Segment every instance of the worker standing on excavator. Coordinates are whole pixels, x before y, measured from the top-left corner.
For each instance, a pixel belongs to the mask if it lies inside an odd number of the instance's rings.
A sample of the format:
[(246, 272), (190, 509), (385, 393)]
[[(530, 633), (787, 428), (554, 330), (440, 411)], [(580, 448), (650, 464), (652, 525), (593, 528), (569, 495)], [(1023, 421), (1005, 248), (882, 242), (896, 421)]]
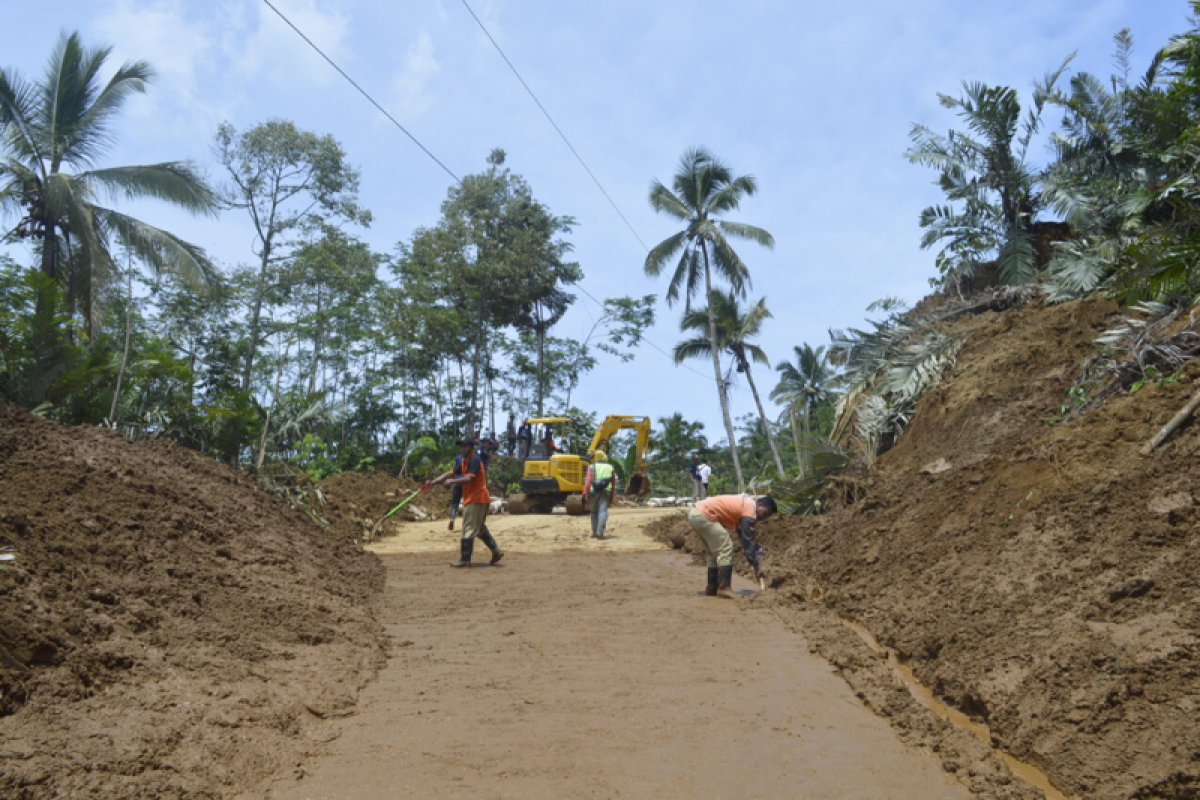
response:
[(593, 462), (588, 468), (582, 493), (586, 502), (590, 498), (592, 538), (603, 539), (605, 535), (609, 506), (615, 498), (615, 481), (613, 465), (608, 462), (607, 455), (603, 450), (596, 450), (593, 454)]
[(703, 500), (688, 512), (688, 522), (700, 537), (708, 551), (708, 577), (705, 595), (733, 598), (731, 587), (734, 547), (730, 532), (736, 531), (746, 558), (754, 568), (756, 577), (761, 581), (766, 577), (765, 570), (761, 567), (760, 558), (762, 551), (755, 538), (755, 527), (757, 522), (768, 518), (777, 512), (776, 501), (768, 495), (756, 498), (742, 495), (720, 495)]

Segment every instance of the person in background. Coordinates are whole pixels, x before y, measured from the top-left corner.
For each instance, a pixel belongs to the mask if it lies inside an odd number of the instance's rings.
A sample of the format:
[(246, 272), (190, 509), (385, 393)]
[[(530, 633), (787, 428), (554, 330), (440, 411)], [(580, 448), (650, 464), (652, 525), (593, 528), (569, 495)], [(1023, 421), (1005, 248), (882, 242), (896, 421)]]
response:
[(528, 459), (532, 442), (532, 427), (526, 418), (518, 429), (517, 437), (521, 448), (519, 457), (523, 460)]
[(700, 500), (704, 500), (708, 497), (712, 471), (706, 460), (702, 456), (697, 470), (701, 484)]
[(610, 504), (615, 500), (615, 481), (613, 465), (608, 462), (606, 453), (602, 450), (596, 450), (593, 455), (593, 462), (588, 468), (583, 489), (583, 498), (590, 503), (592, 538), (603, 539), (605, 535), (609, 508)]
[(692, 498), (693, 504), (703, 499), (702, 490), (702, 483), (700, 478), (699, 469), (701, 462), (699, 454), (694, 454), (689, 465), (689, 469), (692, 482)]
[(506, 429), (506, 437), (507, 453), (509, 457), (513, 457), (516, 453), (517, 435), (517, 427), (515, 421), (515, 414), (509, 413)]
[(688, 512), (688, 523), (700, 537), (708, 551), (707, 562), (708, 571), (705, 595), (734, 598), (731, 587), (734, 549), (731, 533), (736, 530), (745, 556), (754, 569), (756, 578), (763, 580), (767, 575), (760, 562), (762, 551), (755, 538), (757, 522), (768, 518), (777, 512), (776, 501), (768, 495), (757, 498), (740, 495), (721, 495), (703, 500)]
[(547, 459), (555, 453), (559, 451), (555, 444), (553, 436), (553, 430), (551, 426), (546, 425), (544, 431), (543, 437), (541, 441), (545, 449), (545, 456)]
[[(461, 504), (462, 494), (462, 485), (456, 484), (451, 487), (451, 498), (450, 502), (451, 514), (448, 526), (448, 531), (454, 531), (455, 527), (455, 520)], [(443, 482), (448, 479), (462, 474), (463, 455), (456, 455), (455, 460), (455, 465), (450, 472), (446, 473), (430, 483), (436, 483)]]

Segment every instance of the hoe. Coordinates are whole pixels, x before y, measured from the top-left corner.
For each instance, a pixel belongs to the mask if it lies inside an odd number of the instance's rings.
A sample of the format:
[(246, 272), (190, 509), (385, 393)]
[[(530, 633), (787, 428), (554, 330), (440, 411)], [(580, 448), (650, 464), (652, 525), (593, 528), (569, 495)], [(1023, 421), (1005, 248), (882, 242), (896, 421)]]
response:
[(430, 483), (426, 482), (418, 489), (374, 523), (367, 538), (368, 541), (372, 541), (385, 521), (419, 495), (424, 492), (430, 487)]

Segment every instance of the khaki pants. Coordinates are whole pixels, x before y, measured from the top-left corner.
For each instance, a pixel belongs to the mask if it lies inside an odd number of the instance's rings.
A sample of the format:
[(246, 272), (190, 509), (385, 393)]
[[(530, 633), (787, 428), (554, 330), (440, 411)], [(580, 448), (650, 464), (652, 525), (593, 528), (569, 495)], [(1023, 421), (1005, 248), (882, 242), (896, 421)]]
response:
[(707, 566), (711, 568), (733, 565), (734, 544), (730, 533), (719, 523), (711, 520), (698, 510), (693, 509), (688, 512), (688, 521), (691, 526), (699, 535), (708, 551)]
[(484, 525), (489, 508), (489, 504), (479, 503), (473, 503), (462, 506), (462, 539), (466, 540), (471, 539), (483, 531)]

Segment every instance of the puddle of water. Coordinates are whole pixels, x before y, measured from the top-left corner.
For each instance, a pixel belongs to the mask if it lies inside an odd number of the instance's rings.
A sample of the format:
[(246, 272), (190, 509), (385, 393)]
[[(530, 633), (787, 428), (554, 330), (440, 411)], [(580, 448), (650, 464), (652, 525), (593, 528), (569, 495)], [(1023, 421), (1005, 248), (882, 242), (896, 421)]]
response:
[(917, 679), (909, 666), (899, 660), (894, 651), (878, 642), (868, 630), (857, 623), (843, 619), (843, 624), (858, 635), (873, 652), (886, 657), (887, 663), (896, 677), (919, 703), (939, 717), (964, 730), (968, 731), (990, 747), (1002, 758), (1013, 774), (1041, 792), (1050, 800), (1070, 800), (1070, 797), (1054, 786), (1044, 772), (1031, 764), (1019, 760), (1002, 750), (991, 746), (991, 734), (987, 727), (937, 699), (932, 692)]

